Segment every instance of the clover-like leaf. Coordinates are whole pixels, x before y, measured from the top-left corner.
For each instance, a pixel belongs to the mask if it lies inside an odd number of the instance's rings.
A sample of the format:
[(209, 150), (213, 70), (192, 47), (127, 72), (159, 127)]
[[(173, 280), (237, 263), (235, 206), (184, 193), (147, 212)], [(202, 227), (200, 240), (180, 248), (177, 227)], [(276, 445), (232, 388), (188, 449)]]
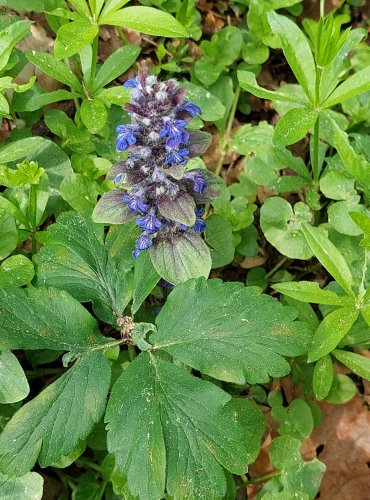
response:
[(206, 281), (201, 279), (189, 281), (176, 287), (170, 295), (157, 318), (156, 323), (158, 332), (150, 337), (154, 349), (162, 349), (184, 363), (206, 374), (218, 379), (243, 384), (246, 380), (250, 383), (268, 382), (270, 376), (279, 377), (288, 374), (291, 368), (283, 356), (296, 356), (306, 353), (311, 339), (306, 323), (294, 321), (297, 313), (291, 308), (283, 306), (268, 296), (260, 293), (260, 289), (256, 287), (245, 287), (240, 283), (224, 283), (220, 280), (212, 280)]
[(58, 463), (62, 458), (71, 454), (88, 435), (95, 424), (99, 422), (104, 410), (110, 382), (110, 367), (108, 361), (101, 351), (93, 351), (82, 356), (67, 372), (41, 392), (36, 398), (21, 407), (8, 423), (0, 437), (0, 471), (5, 474), (14, 474), (21, 476), (29, 471), (38, 460), (42, 468)]
[(124, 372), (114, 385), (107, 409), (106, 418), (108, 425), (108, 450), (115, 455), (118, 468), (128, 479), (128, 486), (132, 495), (155, 500), (163, 498), (164, 490), (175, 500), (187, 498), (222, 498), (226, 492), (227, 484), (224, 469), (236, 473), (243, 473), (250, 462), (254, 460), (258, 452), (264, 427), (263, 418), (257, 407), (245, 400), (232, 401), (229, 395), (214, 384), (192, 376), (185, 370), (150, 354), (142, 353)]
[(37, 267), (37, 285), (52, 286), (66, 290), (81, 302), (93, 302), (94, 311), (101, 320), (108, 322), (114, 322), (115, 318), (121, 314), (132, 297), (132, 289), (133, 275), (130, 269), (134, 263), (131, 253), (132, 249), (130, 245), (128, 255), (121, 250), (120, 254), (109, 255), (109, 251), (104, 244), (104, 227), (91, 221), (89, 214), (78, 214), (72, 211), (61, 214), (55, 224), (51, 225), (43, 236), (44, 246), (38, 254), (35, 260)]

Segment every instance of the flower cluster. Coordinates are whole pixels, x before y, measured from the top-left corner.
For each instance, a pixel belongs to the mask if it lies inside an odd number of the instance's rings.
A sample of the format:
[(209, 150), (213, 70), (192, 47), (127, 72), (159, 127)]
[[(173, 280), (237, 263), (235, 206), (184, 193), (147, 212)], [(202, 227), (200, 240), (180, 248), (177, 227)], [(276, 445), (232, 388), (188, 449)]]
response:
[(213, 195), (212, 190), (207, 181), (209, 173), (201, 169), (185, 171), (184, 167), (190, 157), (199, 155), (209, 146), (209, 133), (186, 131), (187, 122), (197, 114), (201, 114), (199, 107), (184, 99), (184, 90), (180, 88), (175, 80), (159, 82), (155, 76), (141, 74), (137, 77), (129, 80), (123, 86), (131, 88), (131, 102), (125, 106), (131, 119), (131, 124), (118, 125), (116, 143), (117, 151), (127, 151), (129, 158), (114, 165), (108, 177), (125, 187), (122, 197), (130, 217), (135, 217), (137, 225), (142, 232), (136, 243), (133, 254), (136, 259), (140, 253), (162, 240), (179, 236), (188, 230), (199, 234), (205, 230), (204, 211), (202, 207)]

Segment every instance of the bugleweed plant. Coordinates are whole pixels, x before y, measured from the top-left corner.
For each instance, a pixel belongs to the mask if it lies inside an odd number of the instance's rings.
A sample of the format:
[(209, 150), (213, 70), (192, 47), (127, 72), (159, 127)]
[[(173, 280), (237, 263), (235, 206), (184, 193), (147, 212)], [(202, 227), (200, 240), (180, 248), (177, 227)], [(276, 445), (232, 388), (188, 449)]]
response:
[[(306, 461), (301, 455), (302, 444), (321, 423), (321, 404), (343, 404), (358, 396), (363, 379), (370, 381), (370, 274), (367, 255), (370, 250), (370, 115), (366, 107), (370, 89), (370, 53), (363, 28), (350, 28), (352, 0), (325, 16), (323, 0), (318, 22), (307, 18), (300, 0), (233, 1), (214, 8), (212, 19), (233, 20), (206, 36), (201, 29), (209, 20), (193, 1), (146, 0), (129, 7), (121, 0), (34, 0), (0, 0), (7, 9), (0, 15), (0, 113), (3, 118), (0, 157), (0, 499), (40, 500), (52, 483), (55, 499), (232, 500), (238, 498), (314, 500), (327, 467), (317, 457)], [(30, 25), (43, 14), (54, 39), (53, 53), (33, 49)], [(119, 48), (102, 56), (102, 28), (108, 26)], [(275, 61), (287, 60), (285, 85), (274, 75)], [(261, 447), (270, 460), (263, 474), (257, 475)], [(146, 35), (136, 44), (127, 43), (129, 28)], [(29, 76), (33, 71), (53, 79), (53, 90), (44, 86), (43, 79)], [(291, 17), (303, 15), (302, 29)], [(285, 392), (287, 382), (299, 390)], [(270, 80), (273, 90), (264, 89)]]

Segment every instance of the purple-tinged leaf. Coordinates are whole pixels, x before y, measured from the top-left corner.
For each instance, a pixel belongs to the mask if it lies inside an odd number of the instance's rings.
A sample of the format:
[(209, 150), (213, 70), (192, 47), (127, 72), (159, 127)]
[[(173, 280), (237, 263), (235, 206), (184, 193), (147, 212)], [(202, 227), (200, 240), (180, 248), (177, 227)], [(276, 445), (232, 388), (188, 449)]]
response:
[(182, 191), (180, 191), (175, 199), (171, 199), (167, 197), (163, 197), (158, 200), (158, 208), (161, 215), (166, 218), (180, 223), (190, 227), (194, 225), (196, 218), (194, 210), (196, 209), (195, 203), (192, 197), (186, 193)]
[(92, 215), (94, 222), (108, 224), (123, 224), (131, 220), (136, 215), (128, 210), (127, 203), (123, 200), (123, 196), (127, 193), (121, 189), (116, 189), (104, 194), (97, 204)]

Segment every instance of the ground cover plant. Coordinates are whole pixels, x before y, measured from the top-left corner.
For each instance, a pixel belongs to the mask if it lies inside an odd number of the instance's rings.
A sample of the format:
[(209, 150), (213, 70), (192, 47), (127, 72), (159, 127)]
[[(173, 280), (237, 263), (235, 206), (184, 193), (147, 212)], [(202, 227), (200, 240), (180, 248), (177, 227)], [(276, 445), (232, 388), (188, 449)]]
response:
[(369, 498), (370, 365), (370, 131), (370, 49), (368, 43), (369, 7), (362, 1), (241, 0), (222, 2), (186, 0), (0, 0), (0, 341), (0, 499), (141, 499), (259, 499)]

